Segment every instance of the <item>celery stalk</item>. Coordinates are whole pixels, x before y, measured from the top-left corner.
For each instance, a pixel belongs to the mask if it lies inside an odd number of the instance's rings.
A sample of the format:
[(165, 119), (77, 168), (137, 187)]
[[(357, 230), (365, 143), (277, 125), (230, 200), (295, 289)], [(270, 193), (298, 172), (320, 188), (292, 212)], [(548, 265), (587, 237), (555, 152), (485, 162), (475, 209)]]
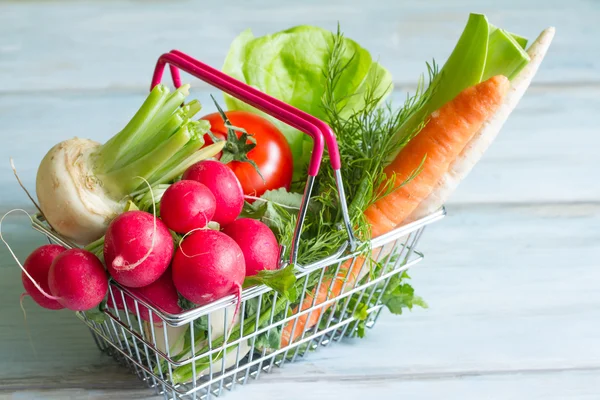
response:
[(528, 42), (528, 39), (519, 35), (509, 32), (507, 32), (517, 43), (521, 48), (525, 50)]
[(485, 68), (488, 51), (489, 24), (486, 17), (480, 14), (471, 14), (466, 26), (455, 47), (442, 69), (432, 83), (434, 90), (429, 100), (422, 111), (427, 115), (436, 110), (452, 99), (465, 88), (472, 86), (480, 82)]
[(184, 106), (183, 109), (186, 112), (187, 118), (191, 118), (201, 110), (201, 105), (199, 101), (195, 99), (194, 99)]
[(187, 123), (186, 113), (183, 109), (179, 109), (173, 114), (170, 117), (162, 126), (160, 130), (154, 132), (146, 137), (144, 141), (135, 146), (128, 154), (124, 156), (119, 164), (119, 167), (127, 165), (150, 151), (152, 151), (170, 137), (177, 132), (179, 128)]
[[(435, 77), (427, 90), (429, 97), (426, 102), (405, 121), (399, 129), (395, 139), (400, 143), (404, 143), (417, 133), (424, 122), (432, 112), (440, 108), (455, 97), (466, 88), (473, 86), (495, 75), (504, 75), (511, 80), (529, 61), (529, 57), (522, 47), (526, 44), (526, 39), (498, 28), (488, 22), (487, 18), (480, 14), (470, 14), (468, 21), (455, 47), (439, 73)], [(395, 158), (400, 149), (396, 153), (391, 155), (391, 159)]]
[(147, 179), (166, 163), (189, 141), (191, 136), (186, 126), (184, 126), (176, 133), (155, 149), (137, 160), (121, 168), (102, 175), (101, 177), (106, 189), (116, 198), (121, 198), (133, 192), (140, 184), (140, 177)]
[(492, 31), (489, 37), (488, 50), (488, 55), (482, 81), (484, 81), (496, 75), (501, 74), (512, 80), (530, 60), (529, 56), (526, 52), (512, 35), (501, 29), (497, 28)]
[(219, 141), (219, 142), (202, 148), (184, 157), (181, 152), (182, 157), (181, 161), (175, 158), (172, 158), (178, 162), (173, 162), (170, 169), (165, 168), (164, 175), (153, 178), (152, 184), (163, 184), (172, 180), (181, 175), (191, 166), (196, 163), (213, 157), (222, 151), (226, 141)]
[[(136, 136), (128, 152), (122, 155), (114, 165), (113, 169), (118, 169), (130, 163), (149, 151), (152, 151), (156, 146), (169, 137), (173, 130), (169, 134), (169, 136), (157, 134), (166, 126), (170, 129), (171, 118), (174, 112), (179, 112), (182, 116), (186, 114), (180, 108), (185, 99), (189, 94), (189, 90), (190, 84), (183, 85), (167, 97), (163, 105), (158, 109), (156, 113), (150, 120), (147, 128), (144, 133)], [(184, 122), (182, 118), (180, 125)]]
[(178, 170), (178, 166), (205, 145), (204, 135), (210, 128), (210, 124), (206, 121), (194, 121), (187, 123), (187, 126), (192, 135), (190, 140), (173, 156), (154, 173), (148, 180), (153, 185), (158, 182), (164, 183), (166, 177), (170, 176), (169, 171), (174, 170)]
[(102, 146), (96, 157), (96, 170), (103, 172), (108, 172), (127, 154), (133, 149), (134, 145), (149, 127), (154, 117), (158, 113), (168, 97), (169, 91), (167, 87), (163, 85), (157, 85), (152, 91), (138, 111), (121, 132), (114, 136)]

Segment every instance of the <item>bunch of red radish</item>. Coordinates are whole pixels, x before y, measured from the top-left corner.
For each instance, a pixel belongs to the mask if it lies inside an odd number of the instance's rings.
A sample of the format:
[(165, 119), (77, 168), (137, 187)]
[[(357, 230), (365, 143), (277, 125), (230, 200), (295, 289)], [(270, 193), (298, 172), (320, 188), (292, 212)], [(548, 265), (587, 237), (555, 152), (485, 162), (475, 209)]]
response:
[[(232, 170), (219, 161), (205, 160), (192, 165), (183, 175), (181, 180), (171, 185), (164, 193), (160, 201), (160, 217), (139, 210), (123, 212), (112, 221), (106, 232), (103, 251), (106, 270), (100, 259), (90, 252), (82, 249), (67, 249), (58, 245), (45, 245), (35, 250), (24, 263), (23, 282), (26, 291), (40, 306), (50, 309), (66, 308), (77, 311), (85, 311), (98, 306), (107, 296), (109, 275), (117, 282), (159, 309), (174, 315), (182, 311), (179, 305), (179, 294), (194, 304), (204, 305), (230, 294), (240, 293), (245, 277), (255, 275), (261, 270), (275, 270), (279, 260), (279, 246), (273, 233), (268, 226), (257, 220), (239, 217), (244, 204), (244, 196), (240, 182)], [(124, 309), (121, 295), (115, 295), (114, 299), (109, 295), (108, 305)], [(149, 321), (149, 311), (139, 304), (140, 318)], [(181, 243), (175, 243), (171, 231), (184, 236)], [(128, 309), (134, 310), (133, 299), (125, 295)], [(218, 223), (219, 228), (208, 227), (211, 221)]]

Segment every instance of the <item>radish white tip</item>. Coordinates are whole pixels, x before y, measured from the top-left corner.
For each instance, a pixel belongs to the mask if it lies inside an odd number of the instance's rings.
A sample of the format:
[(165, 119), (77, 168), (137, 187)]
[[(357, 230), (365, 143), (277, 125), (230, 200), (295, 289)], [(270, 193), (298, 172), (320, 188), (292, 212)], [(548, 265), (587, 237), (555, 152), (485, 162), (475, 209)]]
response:
[(41, 287), (31, 276), (21, 263), (16, 255), (13, 251), (9, 244), (7, 243), (2, 234), (2, 224), (6, 216), (7, 216), (13, 212), (18, 211), (25, 213), (33, 224), (33, 219), (25, 210), (21, 209), (12, 209), (3, 215), (0, 219), (0, 238), (4, 243), (8, 249), (12, 256), (23, 272), (39, 291), (46, 297), (52, 300), (58, 301), (61, 298), (50, 295), (46, 293)]

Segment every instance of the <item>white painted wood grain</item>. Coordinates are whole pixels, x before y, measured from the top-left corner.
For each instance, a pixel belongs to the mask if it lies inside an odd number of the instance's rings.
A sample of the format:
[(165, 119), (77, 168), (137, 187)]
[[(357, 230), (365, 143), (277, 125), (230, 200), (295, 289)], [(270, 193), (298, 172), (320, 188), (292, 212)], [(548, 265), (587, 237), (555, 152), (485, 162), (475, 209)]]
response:
[(244, 29), (251, 28), (258, 35), (275, 32), (299, 24), (311, 24), (334, 30), (339, 21), (346, 35), (364, 46), (390, 70), (397, 82), (415, 84), (419, 74), (425, 72), (425, 63), (434, 58), (441, 62), (449, 55), (463, 29), (470, 12), (485, 13), (493, 23), (533, 39), (546, 27), (553, 25), (557, 27), (556, 39), (536, 82), (600, 82), (600, 62), (596, 56), (600, 50), (600, 28), (597, 23), (600, 18), (600, 2), (582, 0), (563, 1), (511, 0), (500, 2), (473, 0), (454, 2), (439, 0), (423, 2), (384, 0), (365, 1), (359, 0), (261, 1), (193, 2), (189, 1), (171, 2), (165, 0), (148, 2), (133, 1), (125, 2), (11, 2), (0, 4), (0, 91), (25, 91), (34, 93), (40, 90), (65, 89), (78, 91), (88, 89), (125, 90), (129, 88), (145, 88), (157, 57), (175, 47), (217, 67), (221, 66), (232, 39)]

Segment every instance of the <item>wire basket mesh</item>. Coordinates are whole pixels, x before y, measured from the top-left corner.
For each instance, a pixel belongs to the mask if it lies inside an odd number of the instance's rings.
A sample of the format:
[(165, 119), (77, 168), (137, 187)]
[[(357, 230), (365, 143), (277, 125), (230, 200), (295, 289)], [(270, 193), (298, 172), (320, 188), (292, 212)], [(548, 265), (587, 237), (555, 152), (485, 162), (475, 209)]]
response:
[[(228, 298), (194, 310), (183, 318), (162, 313), (114, 282), (108, 290), (112, 305), (106, 311), (107, 318), (101, 322), (88, 318), (84, 312), (77, 314), (89, 327), (99, 348), (136, 373), (140, 379), (166, 399), (206, 399), (247, 383), (272, 369), (304, 357), (310, 352), (346, 337), (354, 337), (374, 326), (385, 304), (386, 290), (399, 282), (403, 272), (420, 261), (424, 256), (415, 248), (426, 226), (444, 216), (442, 211), (395, 231), (374, 243), (371, 249), (372, 263), (365, 262), (365, 253), (356, 253), (327, 262), (316, 264), (297, 274), (305, 289), (293, 305), (271, 289), (264, 287), (248, 289), (243, 292), (236, 328), (231, 325), (235, 307), (234, 300)], [(315, 293), (331, 289), (337, 280), (342, 282), (344, 292), (321, 302), (306, 289), (317, 281)], [(273, 344), (273, 338), (278, 339), (286, 326), (296, 340)], [(355, 263), (362, 263), (358, 276), (353, 279), (348, 272), (356, 272)], [(295, 310), (289, 315), (283, 315), (282, 310)], [(206, 338), (197, 332), (208, 331)]]

